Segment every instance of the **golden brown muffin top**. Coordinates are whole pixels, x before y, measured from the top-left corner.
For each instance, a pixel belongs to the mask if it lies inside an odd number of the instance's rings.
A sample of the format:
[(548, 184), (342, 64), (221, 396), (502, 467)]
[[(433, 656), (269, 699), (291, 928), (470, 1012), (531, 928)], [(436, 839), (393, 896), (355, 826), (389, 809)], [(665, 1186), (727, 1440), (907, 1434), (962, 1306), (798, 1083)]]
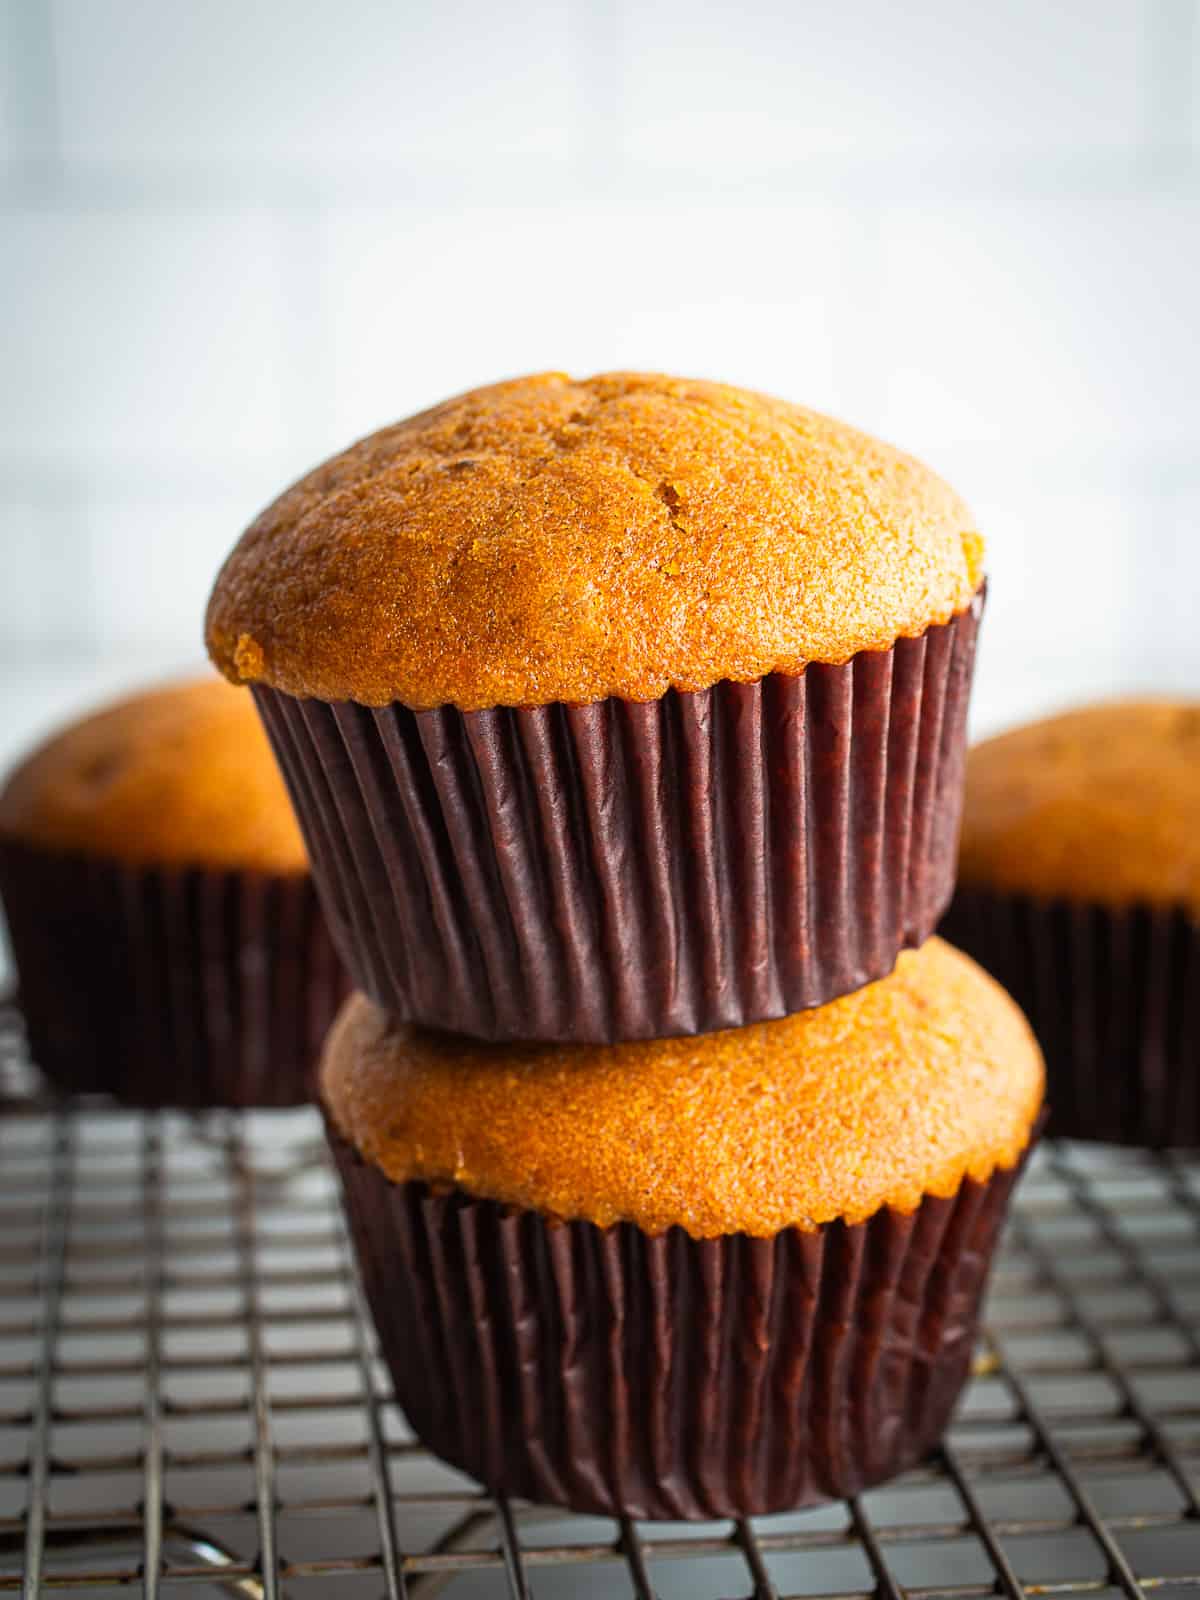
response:
[(149, 690), (102, 709), (63, 729), (34, 752), (11, 775), (0, 794), (0, 834), (33, 845), (115, 858), (124, 862), (249, 868), (286, 873), (307, 871), (307, 858), (291, 806), (250, 695), (214, 676)]
[(495, 1046), (396, 1026), (361, 994), (350, 999), (330, 1035), (322, 1067), (322, 1094), (336, 1128), (394, 1181), (452, 1182), (473, 1195), (603, 1226), (626, 1219), (655, 1234), (676, 1223), (698, 1238), (738, 1231), (767, 1237), (792, 1224), (807, 1230), (837, 1217), (860, 1222), (886, 1204), (911, 1212), (925, 1194), (951, 1196), (966, 1175), (981, 1180), (1016, 1161), (1027, 1143), (1043, 1097), (1043, 1059), (1021, 1012), (1000, 987), (962, 953), (934, 938), (919, 951), (902, 954), (893, 975), (822, 1008), (728, 1032), (617, 1045)]
[(208, 609), (207, 638), (213, 660), (234, 681), (262, 682), (295, 695), (427, 709), (449, 703), (462, 709), (593, 701), (612, 695), (638, 701), (821, 662), (839, 663), (863, 649), (884, 649), (964, 610), (982, 579), (982, 541), (964, 504), (936, 475), (910, 457), (840, 422), (769, 397), (710, 382), (618, 373), (580, 381), (546, 373), (475, 390), (374, 434), (308, 474), (262, 513), (242, 537), (220, 574)]
[(960, 878), (968, 886), (1114, 905), (1141, 902), (1184, 905), (1200, 915), (1200, 703), (1164, 700), (1124, 700), (1089, 706), (1025, 726), (979, 744), (969, 752), (960, 866)]

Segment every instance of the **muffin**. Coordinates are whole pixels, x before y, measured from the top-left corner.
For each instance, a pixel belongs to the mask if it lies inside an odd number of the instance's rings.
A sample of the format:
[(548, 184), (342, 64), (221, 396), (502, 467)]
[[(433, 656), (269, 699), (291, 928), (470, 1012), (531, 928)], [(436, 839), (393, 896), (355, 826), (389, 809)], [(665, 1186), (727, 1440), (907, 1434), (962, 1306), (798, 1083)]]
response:
[(1025, 1007), (1047, 1055), (1053, 1132), (1065, 1136), (1153, 1146), (1200, 1145), (1200, 704), (1167, 700), (1130, 700), (1081, 708), (982, 742), (969, 753), (959, 888), (944, 929), (995, 974)]
[(988, 1266), (1015, 1179), (1037, 1130), (1044, 1078), (1040, 1052), (1020, 1012), (999, 987), (963, 955), (936, 939), (900, 957), (892, 975), (827, 1006), (738, 1030), (619, 1045), (501, 1045), (420, 1031), (393, 1021), (361, 994), (349, 1000), (327, 1043), (319, 1083), (360, 1267), (398, 1399), (421, 1441), (494, 1492), (652, 1519), (762, 1514), (855, 1493), (917, 1462), (940, 1437), (969, 1369)]
[(0, 794), (0, 882), (33, 1059), (58, 1088), (77, 1093), (106, 1092), (143, 1106), (274, 1106), (307, 1101), (322, 1037), (348, 988), (319, 910), (299, 829), (250, 698), (215, 677), (152, 689), (95, 713), (58, 733), (14, 770)]
[(951, 893), (960, 803), (965, 714), (980, 607), (981, 543), (963, 503), (925, 467), (845, 425), (783, 402), (712, 383), (621, 373), (578, 382), (550, 373), (476, 390), (365, 439), (304, 478), (257, 518), (227, 561), (210, 602), (206, 637), (219, 669), (253, 688), (293, 793), (333, 932), (359, 986), (398, 1018), (490, 1039), (605, 1041), (709, 1031), (813, 1007), (888, 972), (899, 950), (931, 933)]

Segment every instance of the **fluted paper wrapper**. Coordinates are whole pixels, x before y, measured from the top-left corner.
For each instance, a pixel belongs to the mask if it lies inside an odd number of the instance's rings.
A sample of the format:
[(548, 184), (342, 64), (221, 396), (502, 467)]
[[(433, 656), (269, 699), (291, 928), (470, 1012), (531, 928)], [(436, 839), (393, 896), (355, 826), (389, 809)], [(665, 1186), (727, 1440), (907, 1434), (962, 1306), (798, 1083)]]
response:
[(74, 1094), (108, 1093), (132, 1105), (199, 1108), (287, 1106), (312, 1099), (315, 1065), (325, 1033), (348, 987), (308, 876), (135, 866), (3, 842), (0, 846), (0, 889), (9, 926), (32, 1059), (56, 1087)]
[(1200, 1146), (1200, 924), (1186, 909), (1143, 905), (1120, 908), (963, 888), (957, 893), (940, 932), (990, 970), (1024, 1010), (1045, 1053), (1053, 1135), (1156, 1148)]
[(493, 1491), (592, 1512), (655, 1519), (697, 1519), (764, 1514), (854, 1494), (919, 1462), (941, 1436), (972, 1363), (980, 1299), (1018, 1169), (997, 1172), (987, 1183), (965, 1182), (954, 1199), (927, 1198), (908, 1216), (885, 1209), (862, 1225), (830, 1224), (810, 1233), (791, 1228), (768, 1240), (740, 1234), (699, 1241), (677, 1228), (653, 1237), (630, 1224), (558, 1223), (417, 1183), (393, 1184), (330, 1128), (360, 1268), (398, 1401), (422, 1443)]
[(396, 1018), (490, 1039), (607, 1041), (714, 1031), (817, 1006), (889, 973), (900, 950), (931, 934), (952, 890), (961, 806), (967, 705), (982, 595), (965, 614), (887, 651), (861, 653), (848, 663), (636, 703), (621, 701), (462, 713), (303, 700), (261, 687), (254, 692), (299, 814), (330, 926), (357, 984)]

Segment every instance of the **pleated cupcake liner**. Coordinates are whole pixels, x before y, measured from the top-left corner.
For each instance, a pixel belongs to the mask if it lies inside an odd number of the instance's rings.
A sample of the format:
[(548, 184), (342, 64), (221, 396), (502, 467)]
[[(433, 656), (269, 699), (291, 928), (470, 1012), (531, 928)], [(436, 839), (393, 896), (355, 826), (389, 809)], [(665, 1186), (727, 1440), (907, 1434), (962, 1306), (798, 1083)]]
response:
[(713, 1031), (817, 1006), (889, 973), (901, 948), (918, 945), (932, 932), (952, 892), (961, 805), (967, 704), (983, 595), (960, 617), (885, 651), (860, 653), (848, 663), (636, 703), (621, 701), (462, 713), (303, 700), (263, 687), (254, 692), (297, 808), (331, 929), (357, 984), (398, 1019), (489, 1039), (609, 1041)]
[(316, 1062), (326, 1030), (349, 987), (308, 876), (130, 865), (0, 841), (0, 889), (9, 928), (32, 1059), (52, 1083), (71, 1094), (108, 1093), (131, 1105), (196, 1108), (288, 1106), (311, 1100)]
[(940, 931), (974, 957), (1003, 984), (1026, 1013), (1045, 1053), (1052, 1135), (1155, 1148), (1200, 1146), (1200, 922), (1185, 909), (1139, 905), (1122, 908), (960, 888)]
[(962, 1186), (952, 1199), (927, 1198), (908, 1216), (885, 1208), (863, 1224), (830, 1223), (811, 1233), (790, 1228), (767, 1240), (738, 1234), (698, 1241), (677, 1227), (654, 1237), (629, 1224), (559, 1223), (415, 1182), (394, 1185), (329, 1126), (359, 1266), (398, 1401), (422, 1444), (491, 1490), (586, 1512), (672, 1520), (758, 1515), (852, 1495), (921, 1461), (942, 1435), (971, 1366), (981, 1297), (1019, 1166)]

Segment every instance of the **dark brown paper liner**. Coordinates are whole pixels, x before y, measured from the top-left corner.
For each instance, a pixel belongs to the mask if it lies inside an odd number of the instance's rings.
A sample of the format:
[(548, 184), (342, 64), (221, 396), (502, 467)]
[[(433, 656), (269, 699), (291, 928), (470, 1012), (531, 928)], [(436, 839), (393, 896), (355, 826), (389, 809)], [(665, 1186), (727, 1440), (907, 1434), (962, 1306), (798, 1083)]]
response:
[(918, 1462), (938, 1441), (969, 1371), (989, 1265), (1019, 1168), (963, 1185), (954, 1199), (926, 1198), (910, 1216), (885, 1209), (862, 1225), (834, 1223), (808, 1233), (790, 1229), (769, 1240), (738, 1234), (697, 1241), (678, 1228), (653, 1237), (630, 1225), (561, 1224), (415, 1183), (395, 1184), (329, 1129), (363, 1280), (399, 1403), (424, 1445), (492, 1490), (590, 1512), (662, 1519), (759, 1515), (854, 1494)]
[(1186, 909), (1143, 905), (1119, 908), (960, 888), (940, 931), (989, 969), (1025, 1011), (1045, 1053), (1053, 1135), (1158, 1148), (1200, 1146), (1200, 924)]
[(312, 1098), (312, 1076), (325, 1031), (349, 987), (323, 921), (311, 879), (306, 875), (139, 867), (0, 841), (0, 885), (14, 954), (32, 1058), (54, 1084), (70, 1093), (107, 1093), (139, 1106), (242, 1107), (296, 1105)]
[(965, 614), (887, 651), (861, 653), (850, 662), (638, 704), (622, 701), (468, 713), (324, 703), (257, 688), (256, 699), (292, 792), (333, 934), (358, 985), (399, 1019), (491, 1039), (607, 1041), (717, 1030), (816, 1006), (889, 973), (901, 948), (920, 944), (932, 931), (952, 892), (961, 804), (966, 713), (982, 595)]

